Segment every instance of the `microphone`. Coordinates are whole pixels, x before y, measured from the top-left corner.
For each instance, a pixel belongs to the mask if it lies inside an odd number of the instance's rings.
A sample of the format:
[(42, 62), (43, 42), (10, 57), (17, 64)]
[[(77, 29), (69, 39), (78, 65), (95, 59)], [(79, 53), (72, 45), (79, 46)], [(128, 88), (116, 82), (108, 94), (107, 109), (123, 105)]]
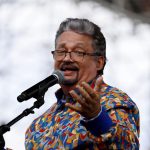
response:
[(64, 79), (64, 75), (63, 72), (59, 71), (60, 70), (56, 70), (51, 74), (53, 75), (51, 75), (38, 83), (24, 91), (17, 97), (17, 99), (20, 103), (21, 102), (25, 101), (33, 97), (33, 98), (37, 98), (35, 97), (38, 96), (39, 92), (43, 92), (48, 90), (48, 88), (58, 83), (63, 83)]

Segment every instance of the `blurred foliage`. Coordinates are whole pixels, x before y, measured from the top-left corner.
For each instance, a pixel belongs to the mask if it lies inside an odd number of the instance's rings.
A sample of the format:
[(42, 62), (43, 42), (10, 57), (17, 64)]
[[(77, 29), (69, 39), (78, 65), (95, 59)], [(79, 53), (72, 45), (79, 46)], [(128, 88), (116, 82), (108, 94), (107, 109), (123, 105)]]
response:
[[(134, 19), (138, 19), (143, 22), (150, 23), (150, 0), (91, 0), (97, 2), (105, 6), (106, 7), (113, 9), (115, 11), (123, 12), (124, 13), (130, 17)], [(83, 1), (91, 1), (89, 0), (77, 0), (78, 2)]]

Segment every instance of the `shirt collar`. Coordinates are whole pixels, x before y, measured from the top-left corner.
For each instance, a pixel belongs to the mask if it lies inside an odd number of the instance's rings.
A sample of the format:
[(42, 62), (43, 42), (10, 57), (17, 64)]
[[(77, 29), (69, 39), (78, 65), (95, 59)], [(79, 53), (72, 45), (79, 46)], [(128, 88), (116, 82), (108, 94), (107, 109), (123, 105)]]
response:
[(73, 99), (71, 96), (66, 96), (63, 91), (61, 87), (60, 89), (57, 90), (55, 94), (55, 95), (57, 99), (57, 103), (59, 104), (68, 102), (73, 103), (76, 101), (74, 100)]

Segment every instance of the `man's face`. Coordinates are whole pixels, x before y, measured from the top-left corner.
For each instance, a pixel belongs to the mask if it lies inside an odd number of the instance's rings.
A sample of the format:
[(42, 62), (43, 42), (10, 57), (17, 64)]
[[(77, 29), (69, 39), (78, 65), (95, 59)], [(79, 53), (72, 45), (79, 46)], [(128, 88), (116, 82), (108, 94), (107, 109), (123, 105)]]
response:
[[(58, 70), (56, 69), (63, 71), (64, 73), (65, 85), (72, 86), (80, 83), (83, 81), (88, 82), (94, 78), (96, 77), (98, 68), (99, 69), (102, 68), (102, 64), (93, 56), (91, 56), (85, 55), (84, 58), (78, 61), (71, 58), (69, 53), (67, 53), (65, 58), (61, 60), (55, 60), (55, 69)], [(75, 32), (71, 31), (65, 31), (67, 32), (63, 32), (58, 38), (56, 44), (56, 50), (71, 52), (74, 51), (79, 51), (87, 53), (93, 53), (94, 51), (93, 47), (92, 46), (92, 39), (90, 36), (83, 34), (79, 34)]]

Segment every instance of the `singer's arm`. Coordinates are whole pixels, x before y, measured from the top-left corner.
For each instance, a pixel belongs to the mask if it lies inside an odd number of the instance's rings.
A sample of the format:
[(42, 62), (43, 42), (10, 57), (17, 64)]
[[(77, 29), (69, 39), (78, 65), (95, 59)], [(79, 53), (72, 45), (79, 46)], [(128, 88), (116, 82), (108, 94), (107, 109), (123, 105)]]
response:
[[(104, 83), (101, 90), (106, 89), (110, 89), (104, 92), (100, 92), (100, 97), (99, 97), (101, 108), (100, 112), (95, 116), (93, 118), (87, 119), (87, 117), (84, 117), (82, 122), (83, 126), (85, 126), (89, 132), (89, 137), (100, 145), (99, 147), (102, 147), (101, 144), (107, 145), (107, 148), (112, 149), (139, 149), (139, 140), (138, 142), (139, 134), (139, 112), (137, 107), (135, 103), (131, 100), (129, 96), (121, 91), (115, 88), (109, 87)], [(88, 107), (82, 105), (86, 105), (88, 103), (89, 106), (92, 105), (92, 101), (95, 99), (91, 99), (91, 105), (90, 102), (90, 96), (88, 102), (86, 102), (86, 98), (87, 96), (83, 90), (79, 88), (81, 96), (71, 92), (72, 96), (79, 102), (81, 106), (80, 107), (72, 106), (68, 104), (66, 105), (68, 106), (72, 109), (73, 109), (86, 116), (86, 115), (91, 116), (90, 111), (88, 112), (87, 108)], [(89, 85), (86, 90), (86, 86), (84, 86), (86, 92), (92, 95), (92, 88), (91, 90)], [(93, 108), (92, 114), (95, 110), (96, 113), (96, 106), (94, 110)], [(80, 102), (80, 97), (84, 97), (84, 99), (82, 98)], [(83, 111), (84, 107), (86, 108), (84, 113), (83, 114), (84, 110)]]
[(139, 126), (138, 110), (136, 107), (137, 106), (129, 106), (113, 101), (114, 102), (113, 107), (111, 105), (110, 108), (103, 106), (102, 105), (103, 109), (105, 107), (106, 108), (101, 110), (103, 111), (95, 118), (88, 121), (86, 120), (83, 121), (83, 125), (86, 127), (89, 132), (89, 137), (99, 144), (103, 143), (107, 143), (108, 148), (111, 149), (133, 149), (138, 150), (139, 148), (139, 139), (138, 141), (139, 135)]

